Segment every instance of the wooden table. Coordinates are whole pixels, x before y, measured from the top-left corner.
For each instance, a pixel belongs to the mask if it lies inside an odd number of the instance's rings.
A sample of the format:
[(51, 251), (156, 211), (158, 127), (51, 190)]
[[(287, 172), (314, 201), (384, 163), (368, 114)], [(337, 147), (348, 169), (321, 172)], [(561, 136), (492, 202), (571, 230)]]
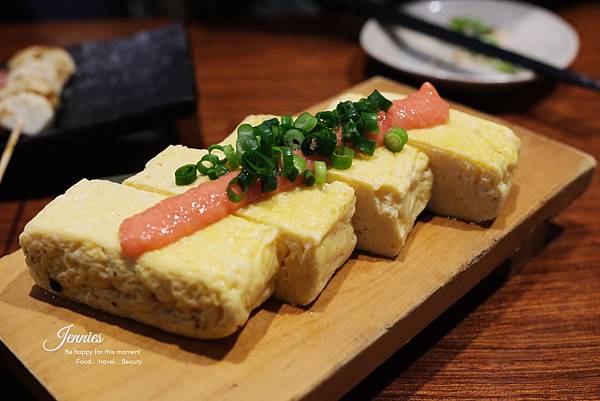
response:
[[(600, 251), (600, 228), (595, 223), (600, 203), (600, 188), (595, 181), (589, 191), (556, 219), (544, 249), (516, 275), (504, 279), (501, 269), (480, 284), (348, 394), (350, 400), (379, 399), (458, 399), (479, 398), (526, 399), (600, 399)], [(398, 75), (370, 61), (356, 42), (361, 21), (348, 17), (332, 19), (300, 19), (263, 22), (207, 22), (188, 25), (200, 94), (198, 113), (202, 137), (188, 137), (189, 142), (213, 143), (228, 134), (240, 119), (251, 113), (285, 114), (302, 109), (374, 74), (383, 74), (413, 84), (418, 82)], [(600, 159), (600, 95), (564, 85), (550, 85), (542, 83), (501, 93), (486, 92), (467, 96), (449, 88), (442, 88), (442, 94), (454, 100), (462, 101), (584, 150)], [(113, 37), (164, 25), (166, 21), (135, 20), (56, 23), (0, 26), (0, 60), (4, 60), (21, 47), (34, 43), (65, 45), (81, 41)], [(600, 78), (600, 5), (589, 2), (562, 9), (559, 13), (572, 24), (580, 34), (581, 48), (573, 68)], [(0, 201), (0, 255), (18, 249), (17, 238), (23, 227), (51, 198)]]

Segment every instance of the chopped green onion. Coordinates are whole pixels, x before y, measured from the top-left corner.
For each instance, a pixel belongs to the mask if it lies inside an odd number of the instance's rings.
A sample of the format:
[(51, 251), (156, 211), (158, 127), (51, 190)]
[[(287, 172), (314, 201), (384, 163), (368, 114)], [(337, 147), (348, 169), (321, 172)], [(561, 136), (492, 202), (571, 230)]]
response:
[(272, 150), (273, 154), (276, 155), (277, 165), (277, 171), (282, 175), (286, 176), (291, 173), (294, 166), (294, 160), (292, 150), (288, 147), (283, 146), (279, 147), (273, 147)]
[[(219, 150), (223, 152), (223, 146), (217, 144), (213, 144), (208, 147), (208, 153), (212, 153), (213, 150)], [(226, 161), (226, 157), (224, 158), (219, 160), (220, 163), (225, 163)]]
[(377, 112), (378, 110), (367, 98), (363, 98), (359, 100), (360, 101), (354, 103), (356, 109), (360, 112)]
[(307, 163), (306, 159), (298, 155), (294, 154), (293, 159), (294, 167), (298, 172), (299, 174), (303, 174), (307, 167)]
[(260, 138), (260, 146), (262, 147), (269, 148), (276, 145), (277, 141), (278, 131), (278, 127), (271, 124), (269, 120), (263, 122), (254, 128), (254, 132), (255, 136)]
[(225, 165), (221, 164), (220, 164), (212, 168), (208, 169), (208, 170), (206, 174), (209, 178), (209, 179), (214, 180), (221, 176), (222, 176), (228, 173), (229, 171)]
[(293, 154), (293, 167), (291, 171), (287, 176), (290, 180), (291, 181), (295, 181), (298, 176), (298, 175), (302, 175), (306, 169), (307, 165), (307, 160), (302, 157), (295, 154)]
[[(218, 156), (214, 154), (209, 153), (204, 155), (201, 159), (196, 165), (197, 170), (203, 175), (207, 175), (207, 173), (210, 168), (214, 168), (222, 163)], [(205, 162), (211, 163), (209, 164), (211, 165), (207, 167), (204, 163)]]
[(181, 186), (188, 185), (194, 182), (197, 178), (196, 165), (192, 164), (187, 164), (178, 168), (175, 172), (175, 179), (176, 185)]
[(293, 125), (294, 128), (300, 129), (308, 133), (314, 129), (318, 122), (316, 117), (307, 112), (304, 112), (298, 116)]
[(275, 175), (264, 175), (260, 177), (261, 184), (261, 188), (262, 192), (272, 192), (276, 190), (277, 188), (277, 176)]
[(313, 172), (309, 169), (306, 169), (303, 174), (303, 179), (304, 185), (309, 187), (314, 185), (315, 183), (315, 176)]
[(292, 116), (288, 115), (285, 115), (281, 117), (281, 125), (284, 126), (289, 126), (289, 127), (293, 126), (293, 120)]
[(271, 128), (271, 130), (275, 140), (275, 143), (277, 143), (279, 139), (280, 131), (280, 129), (278, 125), (272, 125)]
[(393, 133), (400, 136), (401, 137), (404, 144), (405, 146), (408, 142), (408, 136), (407, 132), (403, 129), (398, 127), (399, 128), (391, 128), (385, 133)]
[(326, 182), (327, 176), (327, 167), (325, 162), (323, 161), (315, 161), (314, 164), (315, 174), (314, 172), (315, 178), (315, 184), (320, 185), (324, 184)]
[(338, 145), (333, 153), (331, 157), (331, 164), (333, 168), (342, 170), (344, 169), (348, 169), (351, 167), (354, 154), (354, 151), (349, 147), (342, 145)]
[(340, 122), (339, 119), (333, 111), (324, 111), (316, 113), (315, 117), (316, 117), (319, 123), (328, 128), (332, 128), (332, 129), (338, 126)]
[(484, 35), (492, 34), (494, 32), (492, 27), (488, 25), (482, 20), (477, 18), (465, 17), (453, 17), (450, 21), (450, 29), (468, 36), (479, 38)]
[(387, 149), (392, 152), (397, 152), (401, 151), (404, 145), (404, 143), (399, 135), (392, 133), (388, 132), (385, 136), (384, 139), (384, 143)]
[(223, 145), (213, 144), (208, 147), (208, 152), (211, 153), (215, 150), (219, 150), (224, 153), (225, 157), (224, 159), (220, 159), (220, 163), (223, 164), (227, 163), (230, 171), (236, 170), (239, 166), (239, 161), (238, 156), (235, 151), (232, 145)]
[(293, 168), (291, 172), (287, 176), (288, 179), (292, 182), (294, 182), (298, 176), (299, 174), (298, 170), (295, 168)]
[(308, 156), (317, 154), (329, 157), (335, 148), (337, 141), (337, 136), (330, 129), (322, 128), (322, 129), (308, 133), (303, 142), (301, 147), (303, 154)]
[[(229, 199), (233, 202), (237, 203), (241, 201), (244, 197), (244, 196), (247, 191), (244, 191), (239, 184), (239, 176), (234, 178), (229, 182), (229, 183), (226, 190), (227, 195)], [(236, 185), (240, 187), (241, 191), (242, 192), (237, 192), (234, 188)]]
[(241, 164), (249, 173), (261, 176), (274, 174), (276, 170), (276, 165), (272, 158), (267, 156), (266, 156), (260, 149), (246, 151), (243, 155), (241, 159)]
[(360, 135), (357, 124), (353, 121), (347, 121), (342, 127), (342, 135), (343, 141), (347, 142), (351, 142), (360, 137)]
[(238, 137), (236, 143), (237, 153), (240, 155), (249, 150), (253, 150), (258, 148), (258, 142), (254, 134), (254, 128), (249, 124), (243, 124), (238, 127), (237, 134), (238, 132)]
[(358, 140), (354, 142), (354, 146), (362, 152), (366, 154), (371, 156), (373, 155), (376, 148), (376, 142), (371, 140), (368, 140), (360, 136), (359, 140)]
[[(256, 176), (250, 173), (244, 167), (240, 172), (237, 177), (236, 177), (230, 181), (226, 190), (229, 199), (233, 202), (240, 202), (248, 191), (250, 187), (256, 180)], [(233, 186), (238, 186), (240, 191), (236, 191)]]
[(356, 122), (359, 120), (360, 116), (354, 105), (355, 104), (351, 101), (343, 101), (345, 102), (341, 102), (337, 105), (337, 109), (339, 113), (340, 113), (347, 118), (345, 119), (351, 120)]
[(237, 180), (238, 184), (242, 190), (242, 191), (247, 192), (251, 185), (255, 182), (257, 178), (256, 175), (251, 174), (247, 169), (243, 168), (240, 172), (237, 177), (238, 181)]
[[(227, 155), (227, 166), (230, 171), (233, 171), (237, 169), (240, 165), (240, 158), (238, 154), (234, 150), (231, 155)], [(231, 150), (232, 149), (234, 148), (230, 145), (227, 146), (231, 146)]]
[(252, 125), (246, 123), (240, 125), (237, 130), (238, 136), (251, 135), (253, 135), (253, 129)]
[(366, 112), (362, 112), (361, 115), (361, 120), (363, 123), (363, 132), (368, 133), (375, 133), (379, 132), (378, 121), (378, 114), (376, 113)]
[(273, 118), (266, 120), (264, 120), (261, 124), (267, 125), (268, 127), (277, 126), (279, 125), (279, 121), (277, 118), (273, 117)]
[(390, 107), (391, 107), (393, 103), (382, 95), (379, 91), (375, 90), (368, 96), (368, 100), (378, 109), (384, 111), (388, 111)]
[(304, 139), (304, 135), (299, 129), (292, 128), (287, 131), (283, 136), (283, 143), (287, 146), (294, 150), (297, 150), (301, 148), (302, 143)]

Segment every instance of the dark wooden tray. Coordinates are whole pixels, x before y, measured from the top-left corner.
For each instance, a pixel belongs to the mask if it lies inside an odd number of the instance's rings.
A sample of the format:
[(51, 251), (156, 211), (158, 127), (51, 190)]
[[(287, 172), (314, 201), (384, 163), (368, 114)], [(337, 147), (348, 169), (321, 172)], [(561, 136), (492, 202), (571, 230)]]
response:
[[(61, 105), (51, 126), (36, 136), (23, 135), (18, 146), (20, 151), (27, 151), (33, 148), (47, 150), (54, 147), (77, 146), (100, 140), (105, 141), (125, 133), (146, 128), (193, 113), (196, 108), (196, 86), (192, 62), (189, 53), (189, 45), (183, 26), (177, 24), (154, 30), (141, 32), (129, 37), (105, 41), (87, 42), (67, 48), (77, 64), (77, 70), (66, 85), (61, 96)], [(9, 134), (5, 131), (1, 133), (4, 140)]]

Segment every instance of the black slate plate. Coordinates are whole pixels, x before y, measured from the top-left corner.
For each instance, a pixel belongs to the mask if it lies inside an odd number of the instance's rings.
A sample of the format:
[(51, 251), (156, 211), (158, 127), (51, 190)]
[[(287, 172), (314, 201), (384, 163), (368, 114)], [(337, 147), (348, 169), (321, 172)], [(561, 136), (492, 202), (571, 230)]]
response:
[[(76, 62), (77, 70), (66, 85), (61, 96), (61, 105), (51, 126), (35, 136), (22, 135), (18, 146), (21, 150), (44, 149), (55, 147), (84, 145), (92, 141), (105, 141), (121, 134), (150, 127), (194, 112), (196, 108), (196, 84), (186, 36), (183, 27), (177, 24), (156, 30), (140, 32), (132, 36), (113, 40), (83, 43), (67, 49)], [(3, 131), (2, 136), (7, 137), (9, 132)]]

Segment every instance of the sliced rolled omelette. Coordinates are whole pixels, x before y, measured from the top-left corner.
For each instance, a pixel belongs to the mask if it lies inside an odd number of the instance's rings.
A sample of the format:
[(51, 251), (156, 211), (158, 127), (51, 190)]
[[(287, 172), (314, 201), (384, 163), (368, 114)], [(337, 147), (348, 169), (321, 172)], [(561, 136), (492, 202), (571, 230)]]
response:
[(404, 245), (417, 217), (425, 208), (430, 198), (433, 180), (426, 155), (409, 146), (405, 146), (402, 151), (394, 153), (382, 147), (377, 148), (372, 157), (364, 159), (354, 158), (351, 168), (344, 170), (328, 169), (328, 181), (343, 182), (354, 188), (356, 196), (356, 213), (351, 221), (358, 239), (357, 248), (383, 256), (392, 257), (396, 256)]
[[(275, 295), (279, 298), (292, 304), (308, 304), (318, 296), (334, 273), (348, 259), (356, 244), (356, 238), (351, 222), (355, 209), (355, 196), (352, 188), (340, 182), (334, 182), (321, 187), (298, 188), (275, 195), (269, 199), (238, 210), (235, 214), (247, 220), (269, 225), (276, 228), (279, 234), (277, 242), (278, 254), (281, 266), (276, 278)], [(183, 164), (197, 162), (206, 151), (177, 145), (169, 147), (148, 162), (143, 171), (126, 180), (124, 184), (145, 190), (149, 190), (169, 196), (181, 193), (209, 179), (202, 176), (191, 186), (177, 186), (174, 182), (174, 170)]]
[[(408, 130), (408, 144), (429, 156), (430, 165), (434, 178), (434, 184), (428, 209), (440, 214), (475, 222), (484, 222), (495, 218), (500, 211), (510, 191), (514, 172), (518, 162), (520, 147), (520, 139), (509, 128), (491, 121), (454, 109), (450, 109), (448, 123), (429, 128)], [(381, 93), (390, 100), (402, 99), (404, 94)], [(355, 101), (364, 96), (357, 94), (347, 94), (342, 99)]]
[[(356, 209), (352, 222), (357, 239), (357, 247), (362, 250), (387, 257), (395, 257), (401, 250), (418, 216), (430, 200), (432, 188), (432, 175), (426, 155), (407, 145), (401, 152), (393, 153), (382, 147), (377, 149), (373, 157), (361, 159), (355, 157), (352, 167), (347, 170), (328, 169), (328, 182), (344, 182), (354, 189), (356, 197)], [(257, 125), (263, 121), (277, 116), (267, 115), (250, 115), (242, 123)], [(235, 145), (237, 134), (235, 130), (220, 143)], [(339, 101), (351, 99), (340, 98), (332, 104), (331, 108), (335, 107)]]
[(27, 224), (19, 239), (32, 277), (39, 286), (59, 296), (115, 314), (131, 318), (170, 332), (203, 339), (220, 338), (233, 333), (246, 322), (252, 309), (259, 305), (271, 295), (278, 266), (276, 242), (277, 232), (274, 228), (234, 216), (230, 216), (208, 227), (158, 250), (147, 252), (136, 260), (126, 259), (121, 253), (118, 231), (123, 220), (150, 207), (166, 197), (162, 195), (102, 180), (82, 180), (51, 202)]

